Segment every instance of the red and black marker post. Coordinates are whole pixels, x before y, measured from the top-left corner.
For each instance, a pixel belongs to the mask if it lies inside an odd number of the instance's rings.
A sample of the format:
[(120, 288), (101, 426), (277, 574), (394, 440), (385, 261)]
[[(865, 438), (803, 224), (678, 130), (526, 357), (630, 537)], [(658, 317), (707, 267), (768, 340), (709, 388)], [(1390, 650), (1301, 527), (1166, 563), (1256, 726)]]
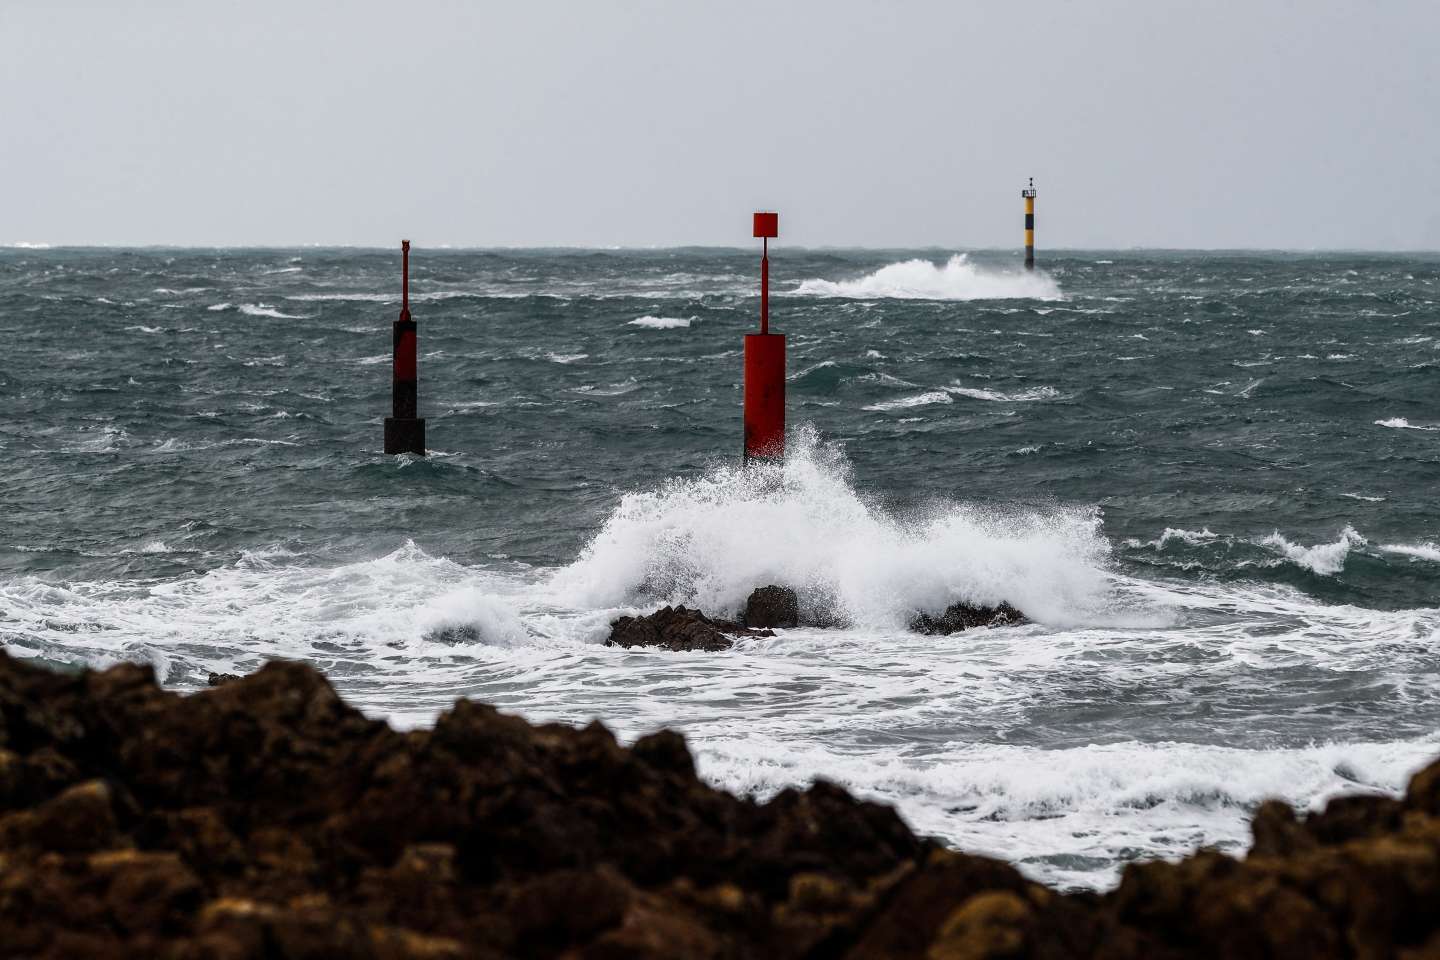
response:
[(761, 322), (759, 334), (747, 334), (744, 339), (744, 460), (780, 461), (784, 455), (785, 431), (785, 335), (770, 333), (768, 311), (768, 239), (778, 237), (778, 214), (773, 212), (755, 212), (753, 236), (763, 239), (761, 270)]
[(417, 417), (418, 398), (417, 328), (409, 310), (409, 241), (402, 242), (402, 307), (399, 318), (393, 323), (393, 348), (394, 352), (392, 416), (384, 420), (384, 450), (386, 454), (408, 453), (425, 456), (425, 419)]

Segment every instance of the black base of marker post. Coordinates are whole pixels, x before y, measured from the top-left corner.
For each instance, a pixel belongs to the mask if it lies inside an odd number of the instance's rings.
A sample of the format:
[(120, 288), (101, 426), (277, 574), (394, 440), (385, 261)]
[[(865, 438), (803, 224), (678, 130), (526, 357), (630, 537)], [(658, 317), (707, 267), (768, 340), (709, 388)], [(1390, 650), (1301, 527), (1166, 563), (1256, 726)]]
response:
[(426, 454), (425, 439), (425, 418), (400, 418), (386, 417), (384, 423), (384, 453), (389, 454), (409, 453), (422, 456)]

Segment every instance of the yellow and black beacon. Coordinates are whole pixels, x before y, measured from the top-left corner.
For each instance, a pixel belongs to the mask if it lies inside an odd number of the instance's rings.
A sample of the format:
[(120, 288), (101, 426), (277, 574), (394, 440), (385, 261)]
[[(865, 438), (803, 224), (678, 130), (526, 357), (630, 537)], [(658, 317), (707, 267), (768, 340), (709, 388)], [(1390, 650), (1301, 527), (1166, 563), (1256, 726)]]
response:
[(1035, 264), (1034, 241), (1034, 209), (1036, 193), (1033, 177), (1031, 177), (1027, 188), (1021, 190), (1025, 208), (1024, 221), (1025, 247), (1025, 268), (1033, 271)]

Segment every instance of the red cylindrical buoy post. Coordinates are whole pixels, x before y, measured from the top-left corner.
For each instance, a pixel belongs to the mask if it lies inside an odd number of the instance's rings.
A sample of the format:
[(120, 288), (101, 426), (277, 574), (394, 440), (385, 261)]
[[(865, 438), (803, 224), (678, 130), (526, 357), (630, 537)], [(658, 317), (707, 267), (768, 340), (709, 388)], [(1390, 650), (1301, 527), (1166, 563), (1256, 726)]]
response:
[(425, 456), (425, 420), (417, 416), (418, 408), (417, 327), (410, 314), (408, 276), (409, 240), (402, 242), (402, 307), (399, 318), (393, 323), (393, 347), (394, 353), (392, 415), (384, 420), (384, 449), (386, 454), (408, 453)]
[(785, 336), (769, 333), (768, 300), (768, 239), (778, 237), (778, 213), (757, 211), (754, 215), (754, 236), (763, 239), (761, 270), (761, 321), (759, 334), (747, 334), (744, 339), (744, 460), (779, 460), (783, 458), (785, 437)]

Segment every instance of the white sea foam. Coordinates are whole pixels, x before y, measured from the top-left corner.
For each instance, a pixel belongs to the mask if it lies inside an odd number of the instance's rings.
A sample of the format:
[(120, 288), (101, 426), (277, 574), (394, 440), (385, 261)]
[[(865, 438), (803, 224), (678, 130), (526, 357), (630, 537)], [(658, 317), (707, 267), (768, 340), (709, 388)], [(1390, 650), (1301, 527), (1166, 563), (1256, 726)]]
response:
[(1176, 857), (1190, 853), (1198, 839), (1237, 854), (1249, 846), (1249, 818), (1260, 801), (1279, 797), (1302, 809), (1316, 809), (1336, 794), (1362, 792), (1399, 793), (1410, 775), (1432, 755), (1440, 741), (1332, 744), (1262, 751), (1196, 744), (1120, 742), (1051, 750), (998, 744), (963, 744), (939, 751), (930, 763), (918, 764), (881, 751), (850, 755), (829, 751), (814, 740), (785, 737), (766, 725), (744, 737), (710, 745), (702, 741), (701, 775), (732, 790), (768, 796), (781, 787), (823, 776), (863, 796), (895, 804), (918, 832), (941, 836), (962, 850), (1009, 859), (1034, 877), (1068, 885), (1091, 886), (1113, 880), (1118, 865), (1100, 874), (1074, 862)]
[[(201, 662), (200, 669), (258, 664), (273, 657), (308, 658), (331, 668), (350, 662), (371, 662), (371, 654), (389, 649), (452, 659), (467, 644), (515, 645), (527, 634), (504, 600), (486, 589), (491, 580), (441, 558), (430, 557), (411, 544), (378, 559), (328, 568), (299, 564), (293, 552), (278, 546), (246, 552), (235, 563), (199, 575), (158, 583), (149, 580), (51, 583), (29, 578), (0, 582), (0, 615), (17, 635), (45, 643), (94, 667), (125, 659), (147, 659), (168, 669), (192, 662), (179, 648), (198, 641), (208, 650), (226, 649), (231, 660)], [(146, 553), (169, 549), (156, 540), (141, 549)]]
[(1346, 560), (1352, 550), (1366, 545), (1369, 541), (1348, 524), (1341, 532), (1339, 538), (1334, 542), (1307, 547), (1292, 543), (1277, 531), (1260, 541), (1261, 545), (1271, 548), (1295, 564), (1321, 575), (1335, 575), (1342, 571)]
[(943, 388), (948, 393), (973, 399), (996, 402), (1029, 402), (1054, 399), (1060, 396), (1059, 392), (1052, 387), (1042, 386), (1009, 392), (961, 386), (957, 383)]
[(1171, 528), (1167, 527), (1156, 541), (1150, 542), (1154, 546), (1162, 549), (1172, 542), (1180, 542), (1192, 545), (1211, 541), (1217, 539), (1218, 535), (1206, 528), (1199, 531), (1193, 531), (1181, 528)]
[(626, 324), (653, 329), (672, 329), (689, 328), (694, 318), (665, 317), (646, 315), (630, 321)]
[(1375, 420), (1374, 424), (1379, 426), (1396, 429), (1405, 429), (1431, 432), (1436, 431), (1440, 431), (1440, 426), (1426, 426), (1411, 424), (1407, 418), (1399, 417), (1382, 420)]
[(805, 279), (794, 292), (798, 295), (860, 299), (887, 298), (937, 300), (1020, 299), (1058, 300), (1063, 298), (1059, 286), (1050, 275), (1042, 271), (1002, 271), (976, 265), (964, 254), (955, 254), (943, 266), (919, 258), (890, 264), (858, 279), (835, 281), (820, 279)]
[(415, 616), (416, 626), (423, 638), (452, 642), (476, 642), (511, 646), (525, 642), (529, 635), (513, 610), (495, 598), (473, 589), (463, 588), (448, 592), (424, 604)]
[(281, 319), (308, 319), (307, 317), (287, 314), (263, 304), (252, 304), (247, 303), (239, 305), (239, 309), (241, 313), (251, 316)]
[[(917, 610), (938, 610), (955, 601), (993, 605), (1007, 600), (1042, 622), (1057, 624), (1084, 622), (1105, 606), (1105, 568), (1109, 549), (1093, 512), (1070, 510), (998, 513), (955, 504), (910, 517), (896, 517), (865, 501), (850, 484), (847, 469), (838, 454), (803, 433), (792, 438), (784, 466), (767, 469), (717, 467), (699, 479), (670, 482), (656, 491), (627, 494), (577, 561), (557, 574), (556, 584), (571, 606), (596, 607), (647, 601), (686, 602), (713, 611), (735, 611), (757, 584), (780, 583), (833, 599), (833, 613), (857, 624), (885, 628), (903, 627)], [(763, 531), (764, 547), (757, 550), (756, 532)]]
[(349, 292), (336, 292), (334, 293), (310, 293), (286, 295), (284, 299), (292, 301), (309, 302), (326, 302), (330, 301), (347, 302), (399, 302), (401, 298), (393, 294)]
[(793, 373), (787, 374), (786, 379), (792, 381), (800, 380), (812, 373), (822, 369), (833, 368), (837, 366), (836, 362), (832, 360), (826, 360), (805, 367)]
[(941, 390), (889, 400), (867, 405), (862, 408), (867, 411), (883, 412), (936, 404), (946, 404), (953, 403), (952, 397), (945, 391)]

